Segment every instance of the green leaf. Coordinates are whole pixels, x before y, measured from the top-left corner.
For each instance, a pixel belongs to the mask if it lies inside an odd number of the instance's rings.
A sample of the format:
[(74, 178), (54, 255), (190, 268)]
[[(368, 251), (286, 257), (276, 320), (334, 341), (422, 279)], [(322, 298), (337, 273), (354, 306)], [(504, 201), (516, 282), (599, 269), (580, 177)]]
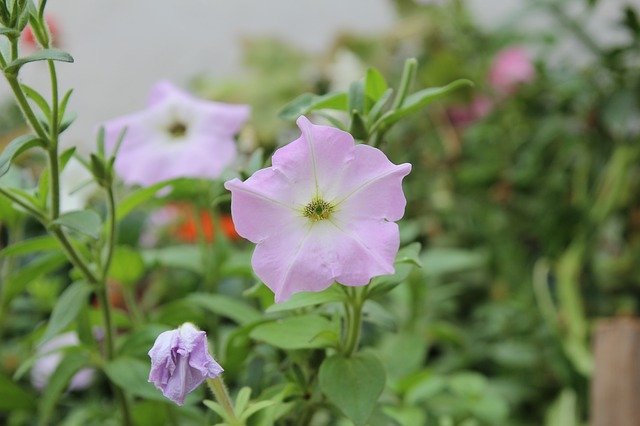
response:
[(304, 115), (314, 110), (327, 109), (341, 110), (346, 111), (348, 104), (348, 98), (346, 93), (342, 92), (333, 92), (320, 96), (310, 93), (305, 93), (297, 97), (282, 108), (278, 115), (280, 119), (289, 120), (296, 120), (299, 116)]
[(338, 324), (331, 321), (324, 317), (319, 315), (309, 314), (310, 315), (294, 316), (259, 325), (251, 331), (250, 336), (252, 339), (265, 342), (273, 346), (284, 349), (301, 349), (320, 348), (336, 346), (339, 334)]
[(334, 355), (324, 360), (319, 370), (319, 384), (322, 391), (332, 403), (342, 410), (347, 417), (353, 421), (356, 426), (365, 425), (370, 417), (385, 386), (386, 378), (383, 365), (379, 359), (372, 354), (364, 352), (348, 358), (338, 355)]
[(148, 399), (166, 402), (167, 400), (148, 380), (150, 368), (150, 364), (133, 358), (121, 357), (109, 362), (105, 367), (105, 372), (111, 381), (129, 393), (133, 395)]
[(35, 408), (36, 397), (19, 386), (10, 379), (0, 374), (0, 412), (10, 412), (16, 410), (30, 410)]
[(21, 67), (27, 63), (39, 61), (49, 60), (72, 63), (74, 60), (72, 56), (68, 53), (57, 49), (43, 49), (29, 56), (16, 59), (7, 65), (4, 72), (16, 73)]
[(352, 113), (356, 111), (361, 114), (365, 114), (365, 100), (366, 96), (364, 86), (364, 82), (361, 80), (352, 82), (349, 88), (348, 101), (348, 111)]
[(62, 226), (97, 240), (100, 236), (101, 226), (101, 218), (94, 210), (79, 210), (68, 212), (63, 214), (57, 219), (50, 224)]
[(157, 183), (153, 185), (136, 190), (118, 203), (117, 216), (117, 220), (120, 221), (133, 211), (137, 207), (155, 197), (157, 193), (163, 189), (176, 183), (177, 179), (173, 179)]
[(325, 290), (320, 292), (302, 292), (294, 294), (290, 299), (285, 302), (271, 305), (266, 311), (268, 313), (282, 312), (292, 310), (318, 305), (336, 302), (340, 302), (346, 300), (346, 296), (344, 292), (340, 290), (337, 284), (335, 284)]
[(24, 290), (28, 283), (42, 276), (57, 270), (67, 263), (66, 257), (61, 252), (54, 252), (39, 257), (28, 264), (20, 268), (6, 279), (6, 284), (2, 285), (7, 285), (6, 294), (7, 301), (11, 299)]
[(384, 95), (388, 88), (388, 84), (382, 74), (375, 68), (372, 67), (367, 69), (365, 80), (365, 95), (369, 98), (374, 102), (376, 102)]
[(369, 296), (374, 297), (388, 292), (404, 281), (409, 275), (415, 266), (421, 267), (421, 263), (418, 258), (421, 248), (421, 243), (415, 242), (400, 249), (396, 256), (395, 265), (395, 273), (391, 275), (382, 276), (374, 278), (369, 286), (370, 288)]
[(25, 84), (20, 84), (25, 94), (36, 103), (42, 112), (47, 118), (51, 117), (51, 110), (48, 103), (41, 94), (34, 89), (29, 86)]
[(19, 256), (36, 252), (54, 250), (60, 248), (57, 242), (52, 236), (41, 236), (17, 242), (1, 250), (0, 251), (0, 258), (3, 258), (13, 256)]
[(235, 411), (238, 415), (244, 412), (250, 400), (251, 392), (251, 388), (247, 387), (242, 387), (238, 393), (235, 399)]
[(202, 252), (198, 246), (190, 245), (176, 245), (157, 249), (145, 250), (142, 254), (145, 263), (152, 265), (157, 264), (167, 267), (186, 269), (196, 273), (202, 273)]
[(12, 160), (25, 151), (34, 147), (44, 147), (45, 145), (43, 141), (34, 135), (24, 135), (15, 139), (7, 145), (0, 155), (0, 177), (6, 174), (9, 169)]
[(39, 425), (44, 425), (49, 424), (55, 407), (60, 397), (67, 387), (72, 378), (79, 370), (88, 365), (89, 358), (87, 353), (74, 351), (66, 354), (50, 378), (47, 386), (40, 400), (39, 419)]
[(237, 299), (219, 294), (193, 293), (186, 298), (191, 304), (207, 310), (215, 314), (231, 319), (240, 325), (244, 325), (262, 319), (262, 315), (259, 311), (247, 304)]
[(46, 331), (39, 341), (40, 345), (62, 332), (65, 328), (75, 320), (83, 307), (87, 302), (92, 290), (91, 286), (84, 282), (80, 281), (72, 284), (61, 294), (52, 312)]
[(139, 252), (127, 246), (118, 246), (114, 249), (112, 264), (108, 275), (113, 279), (125, 285), (133, 285), (142, 277), (145, 271), (145, 264)]
[(474, 84), (469, 80), (463, 79), (459, 79), (445, 86), (440, 87), (423, 89), (406, 97), (402, 104), (398, 109), (387, 112), (374, 124), (373, 128), (376, 129), (380, 128), (384, 130), (402, 118), (425, 107), (430, 103), (440, 98), (454, 90), (460, 87), (472, 86)]
[(485, 265), (487, 261), (487, 257), (484, 252), (450, 248), (433, 248), (426, 251), (422, 257), (425, 273), (430, 276), (439, 276), (447, 274), (465, 271), (479, 268)]

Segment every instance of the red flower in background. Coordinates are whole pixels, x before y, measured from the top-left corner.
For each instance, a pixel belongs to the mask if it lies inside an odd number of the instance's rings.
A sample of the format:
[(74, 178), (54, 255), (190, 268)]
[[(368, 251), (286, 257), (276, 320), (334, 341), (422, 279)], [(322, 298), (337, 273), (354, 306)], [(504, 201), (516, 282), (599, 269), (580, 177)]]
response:
[[(180, 207), (182, 219), (175, 230), (174, 235), (180, 240), (185, 242), (194, 243), (199, 241), (199, 232), (203, 232), (205, 240), (208, 242), (214, 241), (216, 231), (211, 213), (204, 210), (197, 211), (191, 206), (183, 205)], [(240, 239), (236, 231), (232, 220), (229, 215), (221, 215), (219, 218), (222, 230), (226, 237), (233, 240)], [(197, 220), (200, 221), (199, 225)]]
[[(60, 47), (60, 36), (59, 27), (56, 20), (51, 16), (46, 16), (45, 19), (49, 28), (50, 33), (51, 37), (51, 45)], [(22, 34), (21, 39), (25, 46), (29, 47), (34, 49), (38, 47), (36, 38), (30, 25), (28, 25), (24, 30)]]

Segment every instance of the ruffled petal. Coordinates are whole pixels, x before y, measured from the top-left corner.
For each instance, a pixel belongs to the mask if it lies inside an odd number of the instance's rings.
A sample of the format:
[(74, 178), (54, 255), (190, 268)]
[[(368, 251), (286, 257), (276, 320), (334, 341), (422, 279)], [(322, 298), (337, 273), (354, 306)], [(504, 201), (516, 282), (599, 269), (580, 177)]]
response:
[(337, 213), (343, 221), (350, 222), (356, 218), (371, 219), (385, 219), (391, 221), (397, 221), (403, 217), (406, 204), (406, 200), (402, 188), (402, 179), (411, 172), (411, 165), (407, 163), (399, 165), (392, 164), (381, 150), (365, 145), (357, 145), (355, 149), (355, 158), (344, 171), (340, 180), (340, 193), (334, 200), (337, 205)]
[(293, 207), (291, 190), (288, 182), (282, 173), (272, 168), (267, 168), (257, 172), (244, 182), (234, 179), (225, 183), (225, 188), (232, 192), (231, 208), (234, 225), (239, 235), (255, 243), (259, 243), (268, 237), (281, 232), (284, 227), (296, 220), (300, 221), (301, 217), (298, 211)]

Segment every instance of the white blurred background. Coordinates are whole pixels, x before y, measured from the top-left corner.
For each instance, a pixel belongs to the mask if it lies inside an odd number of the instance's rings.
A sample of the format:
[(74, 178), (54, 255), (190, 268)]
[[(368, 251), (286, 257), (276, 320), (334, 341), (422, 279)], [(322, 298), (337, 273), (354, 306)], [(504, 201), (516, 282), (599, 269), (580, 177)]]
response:
[[(50, 3), (49, 12), (58, 24), (63, 48), (74, 56), (76, 64), (60, 64), (59, 73), (63, 88), (75, 88), (71, 109), (78, 113), (78, 120), (65, 136), (65, 145), (92, 146), (94, 129), (102, 121), (141, 108), (144, 104), (148, 90), (156, 80), (166, 78), (183, 85), (196, 74), (203, 73), (220, 77), (241, 72), (241, 39), (245, 36), (276, 36), (308, 51), (319, 52), (327, 48), (338, 33), (345, 31), (364, 33), (383, 31), (395, 24), (394, 6), (387, 0), (328, 0), (316, 1), (282, 0), (257, 1), (243, 0), (135, 0), (59, 0)], [(531, 0), (473, 0), (468, 2), (473, 13), (482, 25), (492, 27), (515, 23), (531, 30), (552, 24), (549, 20), (523, 11), (526, 4), (531, 4)], [(588, 25), (594, 27), (605, 41), (615, 40), (617, 34), (609, 28), (622, 0), (606, 0), (600, 2), (596, 16)], [(21, 77), (35, 87), (46, 88), (48, 75), (44, 64), (32, 64), (23, 70)], [(10, 96), (4, 80), (0, 85), (0, 97)], [(568, 39), (566, 52), (571, 52), (572, 43)]]

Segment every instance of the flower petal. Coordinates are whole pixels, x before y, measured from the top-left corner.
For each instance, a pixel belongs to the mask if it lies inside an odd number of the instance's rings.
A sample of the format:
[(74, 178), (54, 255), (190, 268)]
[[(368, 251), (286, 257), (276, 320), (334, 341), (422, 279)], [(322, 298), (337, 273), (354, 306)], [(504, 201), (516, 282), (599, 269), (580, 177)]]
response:
[(381, 150), (366, 145), (357, 145), (355, 149), (355, 158), (343, 172), (340, 181), (341, 194), (334, 200), (337, 204), (337, 210), (336, 214), (341, 220), (349, 222), (356, 218), (362, 218), (385, 219), (391, 221), (396, 221), (402, 218), (406, 204), (406, 200), (402, 188), (402, 180), (411, 170), (411, 165), (407, 163), (399, 165), (392, 164)]
[(282, 232), (283, 227), (300, 217), (296, 210), (292, 207), (291, 191), (287, 180), (282, 173), (272, 168), (267, 168), (257, 172), (244, 182), (234, 179), (225, 183), (225, 188), (232, 192), (231, 208), (234, 225), (239, 235), (257, 244), (271, 235)]

